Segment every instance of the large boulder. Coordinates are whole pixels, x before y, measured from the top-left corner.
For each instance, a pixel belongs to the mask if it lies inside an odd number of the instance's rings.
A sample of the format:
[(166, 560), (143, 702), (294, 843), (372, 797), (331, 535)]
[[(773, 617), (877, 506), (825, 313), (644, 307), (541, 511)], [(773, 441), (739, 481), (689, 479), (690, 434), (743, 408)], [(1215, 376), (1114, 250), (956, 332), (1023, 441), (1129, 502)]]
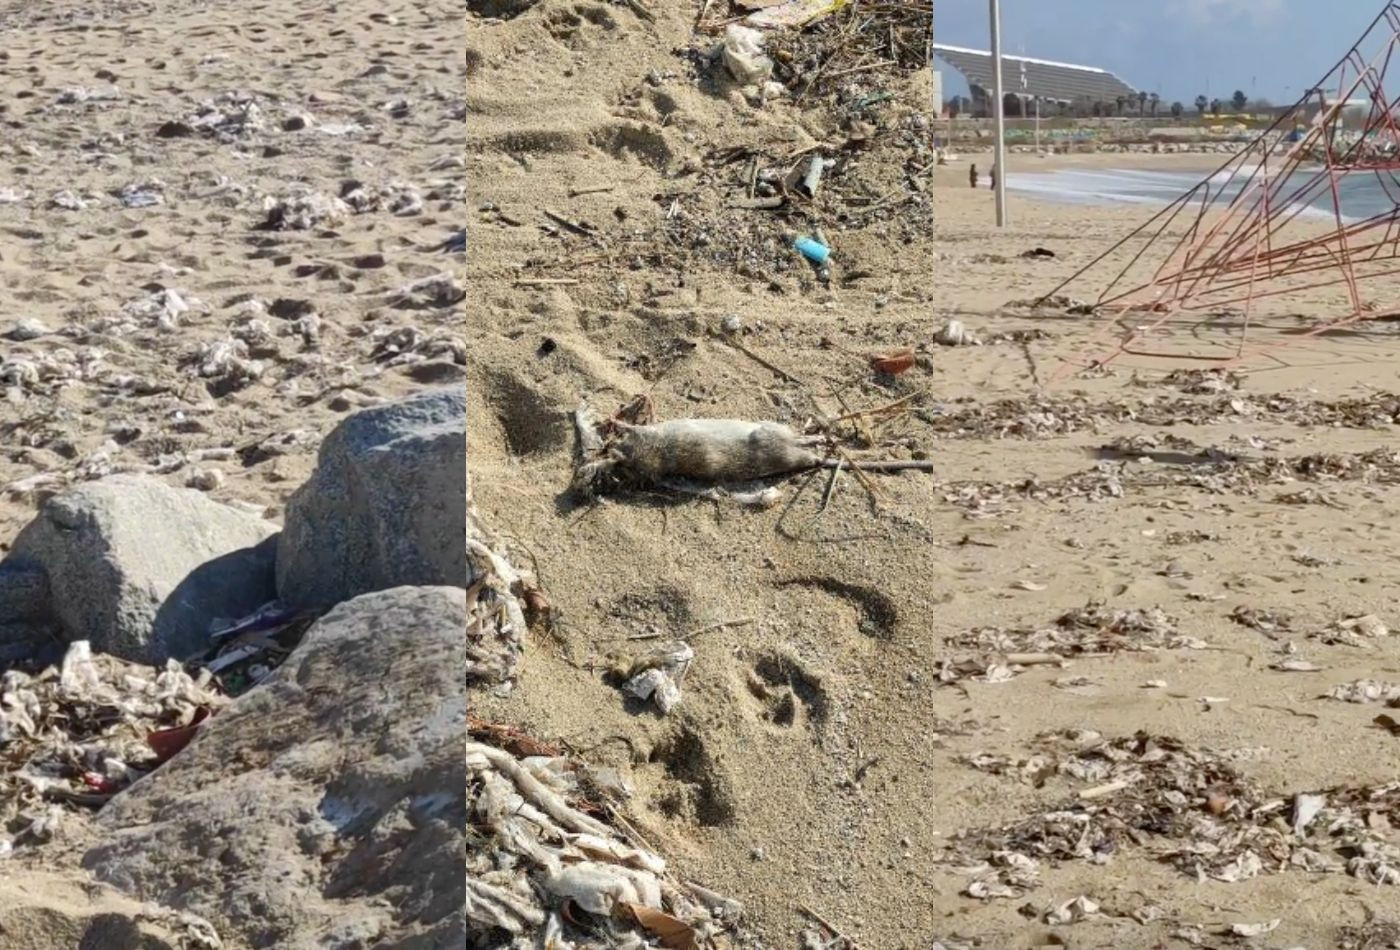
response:
[(91, 640), (93, 649), (140, 662), (161, 663), (168, 657), (184, 658), (206, 647), (212, 622), (242, 616), (275, 597), (275, 524), (216, 502), (193, 490), (172, 487), (150, 476), (117, 475), (79, 486), (50, 500), (16, 540), (0, 569), (0, 625), (41, 622), (45, 610), (68, 640)]
[(431, 950), (465, 946), (465, 696), (463, 634), (466, 618), (465, 591), (456, 587), (402, 588), (364, 595), (339, 605), (315, 623), (291, 657), (269, 679), (208, 720), (189, 747), (106, 805), (96, 822), (103, 841), (87, 852), (83, 863), (99, 878), (136, 897), (192, 912), (209, 920), (226, 940), (257, 947), (365, 947)]
[(464, 388), (429, 390), (406, 399), (361, 411), (342, 421), (322, 443), (315, 472), (289, 501), (277, 555), (277, 587), (280, 598), (294, 607), (325, 608), (360, 594), (402, 585), (466, 587), (466, 559), (464, 533), (466, 448)]

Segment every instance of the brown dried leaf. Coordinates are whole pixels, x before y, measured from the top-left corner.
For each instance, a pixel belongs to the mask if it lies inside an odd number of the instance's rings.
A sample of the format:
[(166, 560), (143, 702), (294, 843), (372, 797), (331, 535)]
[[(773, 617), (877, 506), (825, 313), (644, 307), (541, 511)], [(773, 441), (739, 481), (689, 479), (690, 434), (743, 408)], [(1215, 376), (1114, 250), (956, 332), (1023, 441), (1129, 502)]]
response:
[(634, 903), (625, 902), (621, 905), (632, 915), (636, 923), (657, 937), (668, 950), (697, 950), (697, 935), (692, 927), (675, 917), (660, 910)]

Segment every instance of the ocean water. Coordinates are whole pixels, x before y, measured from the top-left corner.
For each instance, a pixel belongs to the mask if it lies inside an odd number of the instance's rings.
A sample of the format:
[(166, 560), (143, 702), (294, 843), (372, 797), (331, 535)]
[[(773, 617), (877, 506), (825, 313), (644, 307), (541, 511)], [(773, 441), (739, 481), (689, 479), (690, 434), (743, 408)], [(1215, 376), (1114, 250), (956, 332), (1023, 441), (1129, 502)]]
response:
[[(1200, 183), (1210, 172), (1177, 172), (1097, 168), (1093, 169), (1065, 169), (1042, 172), (1019, 172), (1013, 169), (1006, 180), (1008, 190), (1039, 199), (1078, 204), (1137, 204), (1150, 208), (1169, 204)], [(1339, 178), (1338, 185), (1343, 222), (1357, 221), (1393, 211), (1400, 205), (1400, 178), (1383, 174), (1383, 181), (1372, 173), (1352, 173)], [(1324, 183), (1320, 189), (1310, 192), (1299, 215), (1316, 219), (1332, 218), (1334, 214), (1330, 188)], [(1234, 182), (1227, 182), (1223, 173), (1212, 180), (1212, 195), (1221, 194), (1227, 201), (1239, 194), (1246, 175), (1237, 175)], [(1273, 193), (1280, 200), (1291, 197), (1309, 181), (1312, 171), (1302, 171), (1294, 175)]]

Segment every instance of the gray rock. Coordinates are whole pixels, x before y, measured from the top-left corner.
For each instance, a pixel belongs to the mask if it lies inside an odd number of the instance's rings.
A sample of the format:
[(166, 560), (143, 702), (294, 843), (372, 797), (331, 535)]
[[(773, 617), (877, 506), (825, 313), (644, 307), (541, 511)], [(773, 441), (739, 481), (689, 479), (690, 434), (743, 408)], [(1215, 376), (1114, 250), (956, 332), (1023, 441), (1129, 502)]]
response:
[(8, 560), (0, 564), (0, 624), (33, 623), (42, 622), (51, 616), (50, 604), (51, 598), (47, 575), (42, 569), (35, 567), (24, 568)]
[(277, 553), (277, 591), (282, 600), (296, 607), (325, 608), (363, 593), (403, 585), (466, 587), (465, 518), (465, 391), (463, 386), (430, 390), (401, 401), (361, 410), (342, 421), (323, 442), (314, 474), (290, 498)]
[(47, 578), (51, 614), (68, 640), (89, 639), (94, 650), (136, 661), (156, 663), (193, 654), (208, 644), (209, 627), (217, 619), (243, 616), (275, 596), (275, 524), (215, 502), (194, 491), (171, 487), (149, 476), (119, 475), (82, 485), (52, 499), (20, 534), (0, 570), (0, 604), (33, 605), (33, 590), (24, 595), (22, 575), (41, 569)]
[(99, 842), (84, 855), (83, 865), (127, 894), (199, 914), (236, 945), (300, 948), (354, 946), (430, 950), (465, 946), (465, 698), (463, 632), (466, 619), (465, 591), (456, 587), (401, 588), (364, 595), (338, 606), (315, 623), (293, 655), (269, 679), (211, 718), (186, 750), (110, 802), (96, 819)]

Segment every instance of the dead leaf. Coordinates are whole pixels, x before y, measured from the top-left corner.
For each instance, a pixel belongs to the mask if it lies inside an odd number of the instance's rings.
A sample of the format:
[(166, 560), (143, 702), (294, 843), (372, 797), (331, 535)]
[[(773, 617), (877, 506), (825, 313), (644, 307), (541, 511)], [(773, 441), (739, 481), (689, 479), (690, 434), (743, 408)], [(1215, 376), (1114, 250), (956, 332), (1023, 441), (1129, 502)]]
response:
[(687, 924), (675, 917), (662, 911), (640, 904), (625, 902), (621, 905), (632, 915), (636, 923), (657, 937), (663, 946), (672, 950), (696, 950), (698, 945), (695, 931)]
[(1392, 717), (1386, 714), (1382, 714), (1373, 719), (1373, 723), (1385, 729), (1393, 736), (1400, 736), (1400, 722), (1398, 722)]
[(902, 347), (880, 354), (873, 355), (870, 360), (872, 369), (879, 372), (895, 375), (901, 374), (914, 366), (916, 360), (914, 350), (908, 347)]

